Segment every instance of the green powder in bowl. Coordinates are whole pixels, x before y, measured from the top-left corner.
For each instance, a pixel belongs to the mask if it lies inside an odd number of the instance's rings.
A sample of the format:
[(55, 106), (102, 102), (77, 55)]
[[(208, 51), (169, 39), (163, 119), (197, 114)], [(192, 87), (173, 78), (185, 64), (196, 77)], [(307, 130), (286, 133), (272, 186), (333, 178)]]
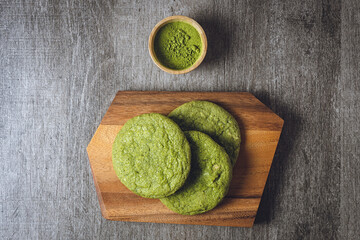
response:
[(157, 58), (161, 63), (163, 65), (171, 69), (180, 70), (188, 68), (192, 66), (197, 60), (200, 56), (203, 49), (201, 38), (198, 32), (194, 27), (189, 24), (184, 22), (179, 21), (177, 22), (171, 22), (167, 24), (160, 28), (155, 37), (154, 44), (154, 50)]

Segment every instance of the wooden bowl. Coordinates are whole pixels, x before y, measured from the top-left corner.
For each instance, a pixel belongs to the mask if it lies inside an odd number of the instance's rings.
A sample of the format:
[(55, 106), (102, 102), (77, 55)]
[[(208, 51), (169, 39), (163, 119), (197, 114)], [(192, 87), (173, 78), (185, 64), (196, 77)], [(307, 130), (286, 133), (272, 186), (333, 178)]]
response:
[[(156, 25), (153, 29), (149, 37), (149, 44), (148, 42), (149, 52), (151, 57), (155, 64), (161, 69), (166, 72), (173, 74), (182, 74), (187, 73), (193, 70), (199, 66), (205, 57), (207, 50), (207, 40), (206, 35), (202, 27), (194, 20), (190, 18), (185, 16), (178, 15), (176, 16), (171, 16), (166, 18), (162, 20), (158, 23)], [(201, 54), (194, 64), (189, 67), (185, 69), (178, 70), (169, 68), (163, 65), (158, 59), (155, 52), (154, 47), (154, 43), (155, 37), (160, 28), (165, 25), (172, 22), (177, 22), (179, 21), (184, 22), (189, 24), (195, 28), (198, 32), (200, 36), (202, 44), (202, 50)]]

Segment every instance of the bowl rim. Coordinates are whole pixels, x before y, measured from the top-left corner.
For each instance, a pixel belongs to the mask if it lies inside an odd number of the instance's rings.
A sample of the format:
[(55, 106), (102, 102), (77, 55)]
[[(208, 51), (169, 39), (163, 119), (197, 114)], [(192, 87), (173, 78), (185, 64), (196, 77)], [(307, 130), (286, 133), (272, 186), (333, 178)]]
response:
[[(162, 70), (169, 73), (174, 74), (182, 74), (187, 73), (197, 68), (201, 64), (204, 59), (206, 55), (207, 49), (207, 38), (205, 32), (199, 23), (198, 23), (192, 18), (181, 15), (173, 15), (175, 16), (170, 16), (163, 19), (155, 25), (150, 34), (148, 43), (149, 53), (151, 58), (156, 65)], [(178, 70), (169, 68), (163, 65), (157, 58), (154, 48), (154, 43), (155, 37), (160, 28), (169, 23), (174, 22), (179, 22), (177, 21), (185, 22), (189, 24), (195, 28), (200, 35), (201, 41), (203, 46), (201, 54), (194, 64), (187, 68)]]

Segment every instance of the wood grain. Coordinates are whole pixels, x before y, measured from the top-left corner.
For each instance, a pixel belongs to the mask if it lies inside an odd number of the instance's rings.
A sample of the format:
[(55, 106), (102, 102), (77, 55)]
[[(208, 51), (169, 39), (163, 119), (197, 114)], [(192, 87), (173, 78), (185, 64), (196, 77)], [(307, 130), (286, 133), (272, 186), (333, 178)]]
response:
[[(102, 214), (106, 219), (126, 221), (186, 224), (228, 226), (251, 227), (254, 221), (283, 125), (283, 120), (270, 110), (252, 95), (248, 93), (228, 92), (175, 92), (143, 91), (122, 91), (117, 94), (87, 148), (88, 154)], [(241, 129), (242, 141), (239, 159), (234, 167), (233, 178), (229, 192), (223, 203), (210, 212), (194, 216), (185, 216), (174, 213), (168, 209), (158, 199), (147, 199), (137, 196), (128, 190), (118, 179), (112, 166), (112, 144), (118, 132), (126, 121), (133, 117), (145, 113), (157, 112), (166, 115), (172, 110), (182, 104), (192, 100), (204, 100), (211, 101), (223, 107), (231, 113), (237, 120)]]

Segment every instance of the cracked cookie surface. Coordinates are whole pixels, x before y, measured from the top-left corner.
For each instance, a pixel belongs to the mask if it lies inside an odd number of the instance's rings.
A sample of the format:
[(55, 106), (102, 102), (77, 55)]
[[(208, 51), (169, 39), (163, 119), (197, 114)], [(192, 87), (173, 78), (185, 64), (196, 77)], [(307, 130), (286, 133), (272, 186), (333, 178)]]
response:
[(185, 134), (190, 144), (191, 150), (191, 170), (184, 186), (172, 195), (160, 199), (163, 204), (173, 211), (185, 215), (193, 215), (203, 213), (212, 209), (218, 205), (226, 195), (228, 191), (232, 176), (232, 169), (229, 157), (225, 150), (207, 135), (197, 131), (187, 131)]
[(206, 101), (191, 101), (180, 106), (171, 112), (168, 116), (178, 124), (183, 131), (193, 130), (200, 131), (208, 135), (219, 144), (224, 147), (230, 158), (233, 167), (237, 160), (240, 148), (241, 137), (238, 123), (232, 115), (224, 109), (216, 104)]
[(138, 195), (149, 198), (158, 198), (167, 196), (172, 194), (180, 188), (185, 182), (190, 170), (190, 157), (191, 153), (189, 144), (184, 134), (176, 123), (165, 116), (155, 113), (143, 114), (133, 118), (126, 122), (117, 135), (113, 144), (112, 155), (113, 167), (118, 177), (127, 188)]

